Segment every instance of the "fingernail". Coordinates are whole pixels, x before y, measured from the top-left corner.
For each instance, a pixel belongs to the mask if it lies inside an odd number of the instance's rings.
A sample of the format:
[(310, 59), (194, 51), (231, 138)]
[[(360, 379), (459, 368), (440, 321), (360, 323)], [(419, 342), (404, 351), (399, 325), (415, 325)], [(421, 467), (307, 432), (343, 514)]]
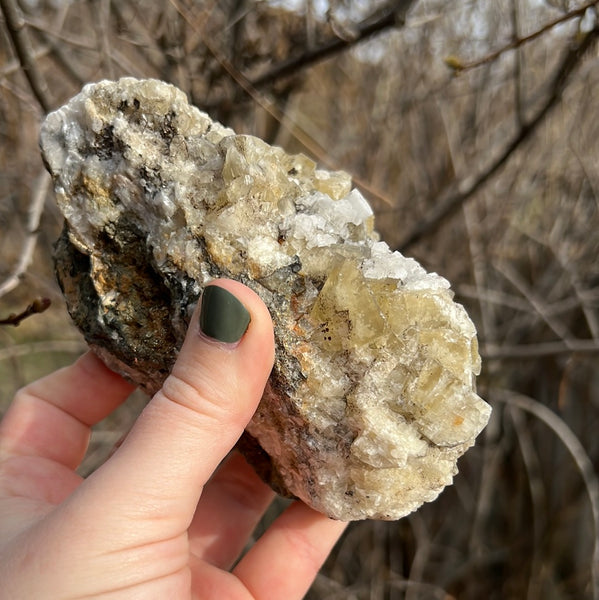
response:
[(202, 298), (199, 321), (201, 331), (207, 336), (218, 341), (228, 343), (234, 343), (240, 340), (248, 328), (250, 321), (250, 314), (240, 301), (226, 289), (216, 285), (212, 285), (205, 288)]

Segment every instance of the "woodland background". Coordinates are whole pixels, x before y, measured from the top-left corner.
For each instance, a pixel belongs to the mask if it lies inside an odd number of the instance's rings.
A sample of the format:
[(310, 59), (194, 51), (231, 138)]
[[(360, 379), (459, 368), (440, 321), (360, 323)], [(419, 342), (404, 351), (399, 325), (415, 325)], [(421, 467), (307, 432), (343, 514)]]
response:
[[(599, 182), (599, 25), (595, 2), (560, 0), (442, 0), (261, 2), (249, 0), (20, 0), (0, 0), (0, 322), (0, 415), (19, 386), (73, 360), (86, 347), (70, 321), (53, 275), (52, 245), (62, 225), (36, 143), (43, 114), (63, 104), (87, 82), (124, 75), (161, 78), (184, 89), (196, 105), (233, 129), (312, 156), (324, 167), (347, 170), (375, 208), (379, 232), (388, 243), (446, 277), (477, 324), (484, 367), (477, 387), (494, 408), (491, 424), (459, 464), (461, 473), (439, 499), (398, 522), (357, 522), (349, 527), (310, 591), (310, 600), (599, 599)], [(96, 428), (82, 474), (98, 466), (146, 401), (138, 396)], [(51, 306), (42, 313), (20, 319), (45, 307), (39, 298), (50, 298)]]

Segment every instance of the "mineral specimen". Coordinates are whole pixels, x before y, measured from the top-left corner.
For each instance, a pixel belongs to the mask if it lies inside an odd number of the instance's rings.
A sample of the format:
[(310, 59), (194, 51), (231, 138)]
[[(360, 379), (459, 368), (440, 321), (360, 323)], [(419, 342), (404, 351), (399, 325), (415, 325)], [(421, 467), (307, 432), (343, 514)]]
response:
[(348, 520), (368, 518), (397, 519), (436, 497), (457, 471), (456, 462), (487, 423), (491, 408), (474, 393), (474, 377), (480, 369), (475, 329), (462, 306), (453, 302), (448, 282), (377, 240), (371, 209), (345, 173), (323, 171), (304, 155), (291, 155), (252, 136), (236, 135), (189, 104), (181, 91), (160, 81), (127, 79), (88, 85), (70, 103), (48, 116), (40, 132), (43, 155), (54, 180), (58, 204), (65, 217), (65, 227), (56, 247), (56, 269), (73, 318), (92, 348), (112, 367), (151, 393), (157, 390), (171, 369), (199, 294), (211, 279), (223, 276), (240, 280), (260, 294), (272, 313), (276, 339), (276, 362), (264, 396), (239, 445), (256, 470), (281, 493), (294, 496), (333, 518)]

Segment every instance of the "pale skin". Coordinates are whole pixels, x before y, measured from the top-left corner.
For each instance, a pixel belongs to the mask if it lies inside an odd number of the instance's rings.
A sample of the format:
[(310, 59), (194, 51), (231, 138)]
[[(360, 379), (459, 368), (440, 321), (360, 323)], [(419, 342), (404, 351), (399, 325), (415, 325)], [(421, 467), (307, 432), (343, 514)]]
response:
[(219, 343), (200, 334), (195, 315), (171, 376), (143, 411), (124, 442), (106, 463), (84, 481), (75, 471), (85, 455), (91, 427), (116, 409), (131, 394), (133, 387), (109, 369), (92, 353), (19, 391), (0, 426), (0, 599), (107, 599), (293, 600), (302, 598), (346, 525), (317, 513), (299, 501), (292, 504), (231, 570), (274, 495), (239, 455), (232, 453), (222, 465), (256, 408), (273, 363), (274, 344), (271, 318), (265, 306), (253, 292), (237, 282), (222, 280), (216, 283), (232, 292), (251, 313), (251, 324), (237, 345)]

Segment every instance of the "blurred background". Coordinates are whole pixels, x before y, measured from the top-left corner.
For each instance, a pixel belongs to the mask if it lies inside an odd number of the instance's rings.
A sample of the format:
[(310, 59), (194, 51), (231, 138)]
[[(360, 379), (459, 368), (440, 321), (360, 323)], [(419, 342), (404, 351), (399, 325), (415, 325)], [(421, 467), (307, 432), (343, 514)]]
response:
[[(304, 152), (326, 168), (347, 170), (374, 208), (381, 236), (389, 245), (449, 279), (478, 327), (483, 366), (477, 390), (494, 408), (491, 423), (459, 463), (460, 473), (439, 499), (398, 522), (358, 522), (351, 525), (311, 588), (309, 600), (599, 599), (599, 180), (599, 26), (595, 2), (563, 0), (403, 0), (384, 2), (349, 0), (258, 1), (254, 0), (0, 0), (0, 415), (18, 387), (73, 360), (86, 346), (71, 324), (53, 274), (52, 247), (62, 224), (38, 150), (38, 130), (45, 113), (63, 104), (87, 82), (127, 75), (159, 78), (181, 87), (198, 107), (238, 132), (256, 135), (291, 152)], [(147, 400), (138, 394), (96, 429), (81, 473), (88, 473), (100, 464)], [(281, 508), (276, 504), (264, 524)]]

